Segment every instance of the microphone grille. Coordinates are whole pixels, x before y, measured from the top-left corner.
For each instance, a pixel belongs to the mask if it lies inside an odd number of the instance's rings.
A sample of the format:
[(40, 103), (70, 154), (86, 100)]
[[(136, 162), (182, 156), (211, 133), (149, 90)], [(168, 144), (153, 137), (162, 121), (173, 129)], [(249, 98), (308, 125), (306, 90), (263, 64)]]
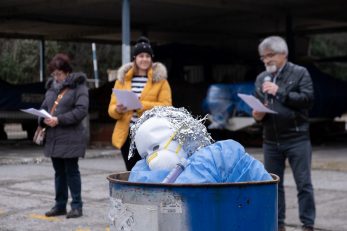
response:
[(266, 82), (270, 82), (271, 81), (271, 77), (270, 76), (266, 76), (263, 81)]

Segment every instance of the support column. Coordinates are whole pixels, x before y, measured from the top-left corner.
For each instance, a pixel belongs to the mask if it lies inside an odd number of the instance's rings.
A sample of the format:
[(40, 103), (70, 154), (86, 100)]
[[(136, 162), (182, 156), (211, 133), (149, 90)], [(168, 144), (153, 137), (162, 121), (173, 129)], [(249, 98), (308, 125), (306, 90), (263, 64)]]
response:
[(94, 74), (95, 88), (98, 88), (99, 87), (99, 83), (98, 68), (97, 61), (96, 48), (96, 44), (94, 43), (92, 43), (92, 48), (93, 64)]
[(40, 55), (39, 53), (40, 65), (40, 71), (39, 69), (40, 75), (40, 82), (42, 82), (46, 80), (45, 77), (45, 41), (46, 40), (42, 39), (40, 40), (39, 41), (39, 51)]
[(286, 19), (286, 38), (289, 52), (288, 59), (289, 60), (293, 62), (295, 62), (296, 53), (295, 40), (295, 34), (293, 30), (293, 17), (290, 15), (292, 14), (287, 14)]
[(131, 61), (130, 56), (130, 11), (130, 0), (123, 0), (122, 9), (122, 65)]

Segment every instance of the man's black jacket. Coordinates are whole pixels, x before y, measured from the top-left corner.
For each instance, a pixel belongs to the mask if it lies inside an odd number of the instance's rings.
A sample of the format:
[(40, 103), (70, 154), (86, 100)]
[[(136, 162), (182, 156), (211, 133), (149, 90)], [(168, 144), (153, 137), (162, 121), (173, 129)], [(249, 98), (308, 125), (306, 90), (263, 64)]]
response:
[[(305, 139), (309, 138), (309, 131), (308, 112), (313, 103), (314, 95), (312, 81), (308, 71), (304, 67), (287, 62), (279, 74), (276, 80), (276, 83), (279, 87), (275, 96), (271, 95), (268, 96), (269, 100), (268, 107), (279, 114), (271, 114), (267, 113), (261, 122), (262, 122), (264, 131), (263, 134), (265, 142), (282, 142), (289, 139)], [(272, 76), (267, 72), (263, 72), (257, 76), (255, 85), (256, 89), (256, 95), (260, 100), (264, 102), (264, 94), (262, 91), (262, 85), (266, 76)]]

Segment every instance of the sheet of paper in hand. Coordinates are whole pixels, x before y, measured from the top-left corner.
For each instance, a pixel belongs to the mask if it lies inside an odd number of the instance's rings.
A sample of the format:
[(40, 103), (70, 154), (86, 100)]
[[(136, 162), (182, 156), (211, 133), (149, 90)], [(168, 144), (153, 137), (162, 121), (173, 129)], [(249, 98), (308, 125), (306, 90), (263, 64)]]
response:
[(20, 109), (21, 111), (34, 115), (39, 117), (50, 118), (52, 117), (46, 110), (42, 109), (38, 110), (33, 108), (28, 108), (30, 109)]
[(248, 105), (253, 109), (256, 111), (260, 112), (264, 112), (268, 113), (277, 114), (277, 112), (272, 110), (268, 108), (263, 104), (256, 98), (252, 95), (250, 95), (238, 93), (238, 96)]
[(116, 96), (118, 105), (119, 104), (123, 104), (129, 110), (134, 110), (142, 108), (142, 105), (137, 96), (134, 92), (127, 90), (123, 90), (113, 89), (113, 92)]

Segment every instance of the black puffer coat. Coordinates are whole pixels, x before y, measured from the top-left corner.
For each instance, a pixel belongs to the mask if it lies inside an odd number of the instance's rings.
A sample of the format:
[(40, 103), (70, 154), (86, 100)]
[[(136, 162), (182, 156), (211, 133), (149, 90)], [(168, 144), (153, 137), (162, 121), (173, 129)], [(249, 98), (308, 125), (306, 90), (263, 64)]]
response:
[[(89, 102), (88, 89), (86, 83), (86, 76), (82, 73), (70, 73), (63, 85), (63, 89), (68, 88), (68, 90), (60, 101), (53, 114), (58, 118), (58, 124), (55, 128), (47, 127), (46, 132), (46, 137), (44, 149), (44, 153), (46, 157), (70, 158), (77, 157), (84, 157), (86, 148), (86, 131), (81, 121), (87, 116)], [(44, 109), (49, 113), (59, 93), (57, 89), (53, 88), (53, 79), (49, 79), (46, 85), (48, 89), (45, 94), (45, 98), (41, 106)], [(40, 125), (45, 126), (41, 117), (40, 119)]]
[[(262, 122), (264, 130), (263, 134), (265, 142), (282, 142), (291, 139), (309, 139), (309, 129), (308, 112), (313, 103), (314, 98), (312, 81), (309, 73), (306, 68), (289, 62), (287, 62), (278, 77), (276, 83), (279, 87), (276, 96), (269, 95), (269, 108), (279, 113), (277, 114), (271, 114), (267, 113)], [(257, 78), (255, 85), (256, 89), (256, 96), (264, 102), (264, 95), (262, 91), (262, 86), (265, 77), (270, 75), (266, 72), (262, 72)]]

